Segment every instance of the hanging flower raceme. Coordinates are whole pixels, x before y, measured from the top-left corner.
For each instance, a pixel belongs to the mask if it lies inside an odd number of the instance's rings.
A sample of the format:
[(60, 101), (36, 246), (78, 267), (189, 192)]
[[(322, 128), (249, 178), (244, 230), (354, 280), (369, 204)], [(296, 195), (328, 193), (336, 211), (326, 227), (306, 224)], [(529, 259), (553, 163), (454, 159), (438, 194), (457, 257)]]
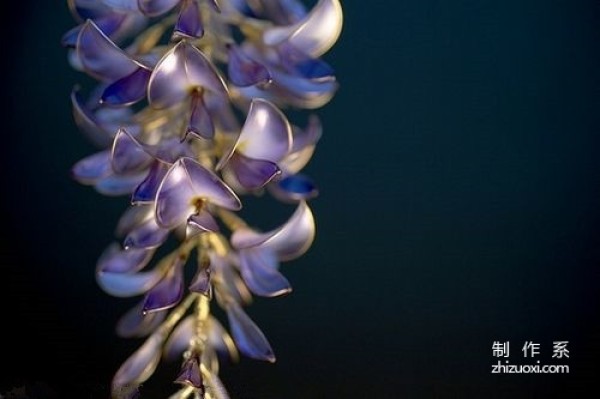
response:
[[(140, 298), (117, 322), (116, 333), (121, 336), (147, 339), (121, 366), (112, 380), (113, 398), (135, 397), (142, 383), (150, 378), (162, 361), (180, 361), (181, 371), (172, 377), (176, 391), (170, 398), (228, 398), (226, 390), (218, 376), (220, 361), (246, 356), (272, 362), (276, 357), (265, 335), (245, 311), (253, 296), (275, 297), (291, 292), (291, 283), (284, 275), (280, 263), (293, 260), (307, 251), (315, 237), (314, 217), (307, 202), (318, 194), (317, 186), (302, 170), (313, 154), (322, 131), (319, 119), (312, 113), (303, 127), (291, 123), (284, 112), (286, 108), (315, 109), (329, 101), (338, 87), (332, 68), (319, 58), (336, 42), (343, 24), (339, 0), (321, 0), (308, 12), (299, 0), (67, 0), (77, 25), (61, 38), (73, 67), (97, 81), (94, 87), (74, 89), (71, 96), (74, 120), (80, 129), (99, 149), (72, 166), (73, 178), (105, 195), (126, 197), (127, 208), (117, 222), (116, 241), (108, 246), (97, 262), (96, 276), (99, 286), (111, 296)], [(266, 193), (297, 208), (287, 222), (265, 233), (243, 221), (242, 198)], [(211, 310), (220, 306), (226, 319), (220, 322)]]

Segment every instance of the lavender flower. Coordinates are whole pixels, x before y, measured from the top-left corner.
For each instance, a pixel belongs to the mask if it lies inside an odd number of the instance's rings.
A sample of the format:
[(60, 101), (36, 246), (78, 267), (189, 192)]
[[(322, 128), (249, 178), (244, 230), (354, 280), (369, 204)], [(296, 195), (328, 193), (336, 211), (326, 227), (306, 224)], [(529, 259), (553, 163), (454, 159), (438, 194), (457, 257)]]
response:
[[(105, 195), (129, 197), (130, 204), (117, 224), (118, 242), (111, 244), (98, 260), (96, 275), (99, 286), (113, 296), (143, 298), (118, 321), (116, 331), (122, 337), (147, 337), (145, 342), (120, 366), (112, 381), (113, 398), (135, 397), (140, 384), (150, 378), (162, 359), (181, 362), (180, 374), (172, 376), (177, 391), (170, 398), (228, 398), (226, 391), (218, 376), (219, 358), (244, 356), (274, 362), (275, 354), (264, 334), (244, 310), (254, 295), (272, 297), (290, 293), (291, 284), (280, 271), (280, 263), (295, 259), (307, 251), (316, 236), (313, 215), (307, 203), (319, 192), (311, 179), (300, 172), (310, 159), (322, 132), (318, 117), (311, 114), (305, 127), (293, 126), (281, 109), (316, 109), (331, 99), (338, 87), (331, 67), (318, 58), (336, 42), (342, 28), (342, 11), (338, 0), (320, 0), (310, 12), (297, 0), (68, 0), (70, 8), (79, 24), (62, 37), (72, 66), (98, 81), (84, 96), (78, 87), (71, 95), (75, 123), (101, 149), (78, 162), (71, 170), (75, 179)], [(296, 204), (296, 210), (282, 226), (266, 233), (250, 226), (239, 216), (243, 197), (267, 192), (280, 201)], [(155, 260), (156, 250), (171, 239), (177, 243), (173, 251)], [(220, 306), (227, 316), (228, 330), (212, 315), (211, 306)], [(185, 268), (195, 264), (195, 277), (186, 283)]]

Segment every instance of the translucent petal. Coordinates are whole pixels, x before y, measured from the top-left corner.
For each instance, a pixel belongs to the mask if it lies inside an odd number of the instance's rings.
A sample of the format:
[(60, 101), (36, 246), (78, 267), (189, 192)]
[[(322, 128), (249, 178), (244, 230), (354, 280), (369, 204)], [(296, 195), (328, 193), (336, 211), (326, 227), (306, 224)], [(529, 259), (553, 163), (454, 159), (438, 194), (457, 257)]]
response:
[(287, 177), (277, 182), (274, 182), (268, 186), (269, 190), (273, 196), (282, 201), (287, 202), (293, 202), (312, 199), (318, 195), (318, 190), (312, 179), (304, 175), (296, 174)]
[(336, 80), (323, 80), (325, 81), (307, 79), (301, 76), (284, 73), (277, 71), (273, 71), (273, 82), (271, 88), (278, 96), (283, 98), (288, 102), (296, 106), (310, 109), (314, 109), (322, 106), (328, 102), (333, 97), (338, 87)]
[(201, 212), (190, 216), (188, 220), (188, 224), (201, 231), (202, 232), (214, 232), (219, 231), (219, 227), (216, 221), (212, 215), (206, 210), (202, 210)]
[(277, 270), (278, 263), (274, 254), (268, 250), (252, 249), (246, 249), (239, 252), (241, 275), (249, 289), (256, 295), (267, 297), (273, 297), (289, 293), (292, 289), (290, 284), (286, 278)]
[(166, 360), (171, 361), (176, 359), (181, 356), (182, 353), (187, 350), (194, 335), (195, 319), (194, 315), (189, 315), (179, 322), (175, 328), (174, 328), (165, 344), (163, 352)]
[(177, 305), (180, 301), (183, 295), (184, 282), (183, 267), (185, 260), (177, 257), (175, 261), (170, 267), (164, 278), (149, 291), (146, 295), (143, 306), (143, 312), (152, 312), (171, 308)]
[(174, 37), (191, 38), (201, 38), (204, 34), (204, 29), (202, 23), (200, 12), (200, 8), (198, 2), (194, 0), (183, 0), (175, 26), (174, 31)]
[(72, 169), (72, 176), (79, 182), (85, 184), (93, 184), (103, 177), (107, 176), (111, 173), (110, 162), (110, 155), (109, 151), (102, 151), (82, 159), (75, 164)]
[(318, 116), (312, 113), (309, 118), (308, 123), (305, 129), (301, 129), (297, 128), (292, 130), (293, 141), (291, 153), (296, 152), (301, 150), (309, 146), (313, 146), (317, 143), (320, 138), (322, 134), (322, 125), (320, 120)]
[(227, 309), (227, 314), (231, 332), (234, 340), (240, 352), (251, 358), (273, 362), (275, 361), (275, 357), (271, 347), (263, 333), (237, 303), (232, 303)]
[(255, 159), (247, 157), (241, 154), (234, 154), (230, 161), (229, 165), (232, 169), (238, 182), (246, 189), (251, 190), (261, 188), (281, 173), (281, 172), (277, 165), (270, 161)]
[(141, 66), (136, 62), (126, 53), (115, 45), (98, 27), (93, 21), (88, 20), (81, 29), (77, 44), (77, 49), (80, 61), (88, 73), (99, 79), (112, 82), (131, 74)]
[(293, 74), (299, 75), (306, 79), (315, 80), (322, 80), (335, 79), (334, 69), (330, 65), (318, 58), (312, 58), (292, 46), (288, 43), (284, 43), (278, 47), (281, 63)]
[(210, 316), (208, 322), (208, 341), (211, 347), (215, 349), (219, 354), (228, 356), (232, 359), (236, 360), (239, 356), (237, 349), (233, 340), (226, 330), (216, 318)]
[[(99, 29), (109, 37), (118, 32), (119, 29), (127, 18), (125, 14), (115, 13), (110, 13), (94, 19), (94, 21)], [(61, 44), (66, 47), (76, 47), (79, 34), (83, 25), (79, 25), (69, 31), (61, 38)]]
[(198, 357), (192, 356), (185, 361), (178, 376), (177, 377), (174, 382), (177, 383), (192, 386), (199, 389), (203, 387), (203, 381), (200, 370)]
[(249, 229), (239, 229), (234, 232), (231, 238), (231, 243), (235, 248), (240, 249), (256, 247), (267, 248), (274, 251), (277, 256), (280, 260), (291, 260), (303, 254), (310, 246), (314, 240), (315, 230), (314, 218), (306, 202), (302, 201), (299, 204), (295, 212), (285, 224), (276, 229), (266, 233), (259, 233)]
[(132, 204), (138, 204), (149, 203), (154, 201), (160, 184), (161, 183), (169, 168), (164, 162), (155, 161), (151, 166), (147, 176), (136, 188), (132, 196)]
[(165, 176), (157, 193), (156, 206), (156, 214), (159, 225), (170, 229), (186, 222), (189, 216), (196, 213), (196, 201), (200, 199), (228, 209), (237, 210), (241, 209), (241, 204), (235, 193), (229, 189), (221, 179), (212, 172), (202, 166), (191, 158), (182, 158), (171, 167)]
[(248, 157), (258, 159), (266, 160), (277, 163), (281, 159), (288, 153), (291, 148), (292, 137), (291, 134), (291, 127), (285, 115), (273, 104), (263, 99), (253, 99), (246, 120), (239, 136), (235, 144), (229, 151), (220, 161), (217, 169), (223, 167), (233, 154), (233, 152), (238, 151)]
[(150, 78), (148, 89), (148, 98), (150, 105), (156, 108), (165, 108), (178, 103), (185, 99), (191, 92), (205, 88), (215, 93), (226, 94), (227, 89), (217, 70), (201, 51), (184, 40), (180, 42), (167, 52), (157, 64)]
[(118, 220), (116, 230), (116, 236), (123, 237), (127, 234), (134, 228), (141, 223), (150, 218), (154, 217), (153, 207), (149, 205), (137, 205), (128, 207), (127, 209)]
[(104, 92), (101, 99), (103, 103), (113, 106), (123, 106), (133, 104), (143, 99), (146, 95), (147, 85), (151, 72), (151, 71), (144, 67), (140, 67), (131, 74), (124, 77), (118, 80), (107, 87)]
[(128, 297), (142, 294), (149, 290), (159, 282), (163, 276), (162, 270), (155, 269), (147, 272), (129, 273), (121, 273), (105, 272), (98, 269), (96, 277), (98, 284), (104, 291), (111, 295), (118, 297)]
[(140, 302), (124, 314), (117, 323), (116, 328), (116, 333), (121, 337), (127, 338), (142, 337), (146, 336), (153, 332), (164, 320), (169, 312), (165, 311), (148, 313), (144, 314), (143, 309), (143, 302)]
[(111, 154), (111, 163), (113, 171), (118, 174), (124, 174), (139, 171), (146, 169), (153, 160), (153, 157), (147, 153), (143, 146), (124, 129), (119, 129), (115, 136)]
[(200, 267), (196, 274), (192, 280), (188, 288), (190, 291), (198, 293), (205, 295), (209, 295), (211, 284), (211, 274), (210, 267)]
[(154, 372), (160, 360), (161, 352), (161, 348), (164, 340), (162, 335), (155, 333), (148, 338), (141, 347), (128, 358), (119, 369), (113, 378), (112, 385), (113, 391), (117, 391), (121, 388), (139, 384), (147, 380)]
[(138, 271), (145, 267), (152, 258), (154, 251), (145, 249), (134, 249), (124, 250), (116, 243), (109, 246), (103, 253), (98, 260), (97, 269), (98, 273), (133, 273)]
[(138, 4), (138, 0), (101, 0), (101, 2), (114, 9), (122, 11), (139, 11)]
[(265, 66), (251, 58), (241, 49), (235, 45), (231, 45), (228, 52), (229, 60), (227, 67), (228, 67), (228, 76), (230, 80), (234, 85), (244, 87), (259, 84), (265, 84), (271, 80), (271, 75)]
[(71, 94), (74, 121), (78, 127), (93, 143), (102, 148), (109, 146), (112, 142), (112, 135), (107, 132), (98, 122), (95, 115), (89, 110), (85, 106), (76, 88)]
[(155, 217), (150, 217), (142, 223), (131, 230), (124, 240), (123, 244), (125, 248), (129, 249), (138, 248), (154, 248), (159, 246), (165, 242), (168, 237), (169, 230), (161, 228), (156, 222)]
[(96, 0), (67, 0), (68, 5), (69, 9), (73, 15), (78, 21), (82, 22), (88, 19), (95, 19), (104, 15), (105, 15), (111, 11), (105, 4)]
[(144, 173), (138, 174), (124, 175), (109, 175), (102, 178), (94, 185), (95, 189), (100, 193), (109, 196), (117, 196), (131, 194), (139, 184), (143, 181), (145, 175)]
[(286, 41), (303, 52), (313, 57), (318, 57), (330, 49), (337, 40), (341, 32), (343, 23), (343, 15), (341, 6), (339, 0), (320, 0), (310, 12), (303, 19), (292, 25), (286, 26), (276, 26), (266, 30), (263, 35), (264, 42), (268, 45), (276, 45)]
[(156, 16), (161, 15), (173, 9), (176, 5), (180, 3), (180, 0), (138, 0), (138, 5), (140, 10), (145, 14), (149, 16)]
[(206, 139), (211, 139), (214, 137), (215, 131), (214, 125), (211, 117), (203, 101), (202, 96), (198, 95), (192, 96), (191, 107), (191, 114), (187, 131), (187, 133)]

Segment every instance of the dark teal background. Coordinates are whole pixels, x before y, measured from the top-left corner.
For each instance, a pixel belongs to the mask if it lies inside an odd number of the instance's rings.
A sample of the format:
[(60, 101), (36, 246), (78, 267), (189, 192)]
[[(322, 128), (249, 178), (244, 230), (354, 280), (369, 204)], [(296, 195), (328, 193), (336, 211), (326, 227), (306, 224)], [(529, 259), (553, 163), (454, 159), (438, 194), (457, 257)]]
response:
[[(275, 366), (247, 360), (223, 367), (223, 377), (234, 398), (565, 398), (595, 397), (599, 394), (600, 315), (600, 2), (589, 0), (545, 0), (467, 1), (405, 0), (374, 2), (344, 0), (345, 24), (341, 39), (326, 58), (336, 68), (341, 88), (332, 102), (319, 111), (326, 131), (308, 171), (319, 181), (322, 195), (312, 203), (319, 230), (315, 244), (305, 256), (282, 267), (296, 290), (289, 297), (256, 301), (248, 311), (268, 336), (279, 359)], [(116, 338), (112, 326), (131, 302), (104, 295), (94, 281), (95, 259), (112, 238), (114, 225), (127, 200), (106, 198), (70, 180), (71, 164), (95, 150), (73, 126), (68, 93), (84, 76), (70, 69), (59, 37), (74, 24), (62, 0), (3, 3), (2, 161), (1, 352), (0, 394), (25, 385), (31, 398), (107, 398), (110, 377), (137, 343)], [(511, 340), (511, 364), (524, 362), (520, 348), (526, 340), (541, 343), (541, 364), (551, 363), (552, 340), (569, 340), (570, 375), (491, 375), (492, 342)], [(165, 367), (144, 388), (142, 398), (162, 398), (175, 370)], [(284, 205), (274, 213), (252, 213), (250, 218), (271, 227), (293, 211)]]

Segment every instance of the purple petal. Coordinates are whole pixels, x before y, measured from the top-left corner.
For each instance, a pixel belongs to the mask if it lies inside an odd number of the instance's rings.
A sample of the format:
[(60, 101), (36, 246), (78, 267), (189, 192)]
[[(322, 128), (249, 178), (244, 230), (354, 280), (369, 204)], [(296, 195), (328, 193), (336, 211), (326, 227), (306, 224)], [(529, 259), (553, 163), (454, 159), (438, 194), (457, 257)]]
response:
[(123, 174), (141, 171), (147, 168), (153, 159), (139, 142), (134, 138), (124, 129), (119, 129), (115, 137), (112, 148), (111, 161), (113, 171), (118, 174)]
[(183, 265), (185, 261), (179, 258), (177, 258), (175, 262), (161, 281), (148, 292), (145, 298), (143, 308), (143, 312), (152, 312), (171, 308), (177, 305), (183, 296)]
[(143, 313), (143, 303), (140, 302), (121, 317), (117, 323), (116, 328), (116, 333), (121, 337), (127, 338), (142, 337), (146, 336), (153, 332), (164, 320), (169, 312), (154, 312), (146, 314)]
[(181, 356), (182, 353), (187, 350), (194, 335), (195, 329), (195, 318), (193, 314), (185, 317), (182, 321), (178, 323), (171, 333), (164, 347), (164, 353), (166, 360), (171, 361), (176, 359)]
[(208, 318), (208, 342), (213, 349), (222, 355), (227, 355), (233, 359), (237, 359), (239, 356), (237, 349), (234, 342), (229, 334), (217, 319), (211, 316)]
[(271, 76), (269, 72), (265, 66), (249, 57), (242, 49), (235, 45), (230, 45), (228, 53), (229, 57), (228, 68), (228, 75), (231, 82), (237, 86), (243, 87), (270, 82)]
[(77, 51), (82, 64), (88, 73), (99, 79), (112, 82), (131, 74), (141, 66), (136, 62), (126, 53), (115, 45), (98, 27), (93, 21), (89, 20), (83, 25), (77, 43)]
[(206, 139), (211, 139), (214, 137), (215, 131), (214, 125), (212, 119), (205, 106), (201, 95), (193, 95), (191, 103), (191, 109), (192, 109), (189, 123), (186, 134), (191, 134)]
[(279, 97), (285, 98), (285, 101), (298, 107), (313, 109), (321, 107), (329, 101), (333, 96), (338, 88), (338, 84), (334, 79), (322, 80), (310, 80), (300, 76), (283, 73), (280, 71), (273, 71), (273, 84), (269, 87), (272, 91), (276, 92)]
[(275, 357), (272, 349), (266, 338), (262, 332), (237, 303), (232, 303), (227, 309), (227, 314), (232, 335), (235, 342), (239, 350), (244, 354), (249, 357), (260, 360), (265, 360), (271, 362), (275, 362)]
[(231, 157), (236, 150), (251, 158), (266, 160), (277, 163), (281, 159), (288, 153), (291, 148), (291, 127), (285, 115), (273, 104), (263, 99), (253, 99), (246, 120), (239, 136), (235, 144), (229, 151), (220, 161), (217, 169), (221, 169)]
[(148, 86), (148, 98), (150, 105), (156, 108), (165, 108), (181, 102), (195, 90), (200, 90), (204, 88), (216, 93), (223, 94), (227, 93), (226, 87), (218, 72), (209, 59), (199, 50), (185, 40), (180, 42), (167, 52), (157, 64), (150, 78)]
[(133, 273), (138, 271), (145, 267), (152, 258), (154, 251), (145, 249), (135, 249), (123, 250), (118, 244), (111, 244), (103, 253), (98, 260), (97, 269), (98, 273)]
[(213, 122), (220, 130), (228, 134), (234, 132), (240, 132), (241, 126), (236, 116), (233, 111), (230, 103), (227, 97), (216, 95), (211, 95), (211, 93), (204, 93), (204, 101), (210, 115), (212, 116)]
[(318, 189), (312, 180), (306, 176), (297, 174), (287, 177), (277, 182), (272, 183), (268, 187), (272, 195), (278, 199), (285, 202), (295, 202), (315, 198), (318, 194)]
[(320, 0), (310, 13), (301, 20), (292, 25), (284, 26), (275, 26), (266, 30), (263, 35), (264, 43), (270, 46), (276, 45), (285, 41), (301, 51), (313, 57), (318, 57), (330, 49), (337, 40), (341, 32), (343, 23), (343, 15), (341, 6), (339, 0)]
[(249, 229), (240, 229), (235, 231), (231, 238), (231, 242), (234, 248), (238, 249), (242, 249), (255, 247), (268, 248), (276, 253), (279, 260), (290, 260), (295, 258), (306, 252), (314, 240), (315, 230), (314, 218), (306, 202), (302, 201), (299, 204), (295, 212), (285, 224), (276, 229), (266, 233), (258, 233)]
[(132, 204), (140, 204), (152, 202), (155, 200), (156, 194), (161, 183), (168, 170), (168, 166), (164, 163), (156, 160), (151, 166), (147, 176), (136, 188), (132, 196)]
[[(126, 19), (126, 14), (111, 13), (93, 20), (98, 28), (109, 37), (116, 33)], [(66, 47), (76, 47), (78, 37), (83, 25), (79, 25), (69, 31), (61, 38), (61, 44)]]
[(112, 135), (107, 132), (99, 123), (95, 115), (89, 110), (85, 106), (77, 90), (76, 89), (71, 92), (71, 98), (73, 110), (73, 116), (76, 124), (81, 131), (96, 145), (103, 148), (109, 146), (112, 141)]
[(123, 246), (128, 249), (135, 248), (154, 248), (159, 246), (165, 242), (168, 237), (169, 231), (160, 227), (156, 222), (154, 217), (150, 218), (134, 228), (127, 236), (124, 240)]
[(90, 0), (67, 0), (68, 5), (69, 9), (76, 20), (83, 22), (88, 19), (95, 19), (107, 14), (111, 12), (110, 8), (106, 6), (107, 5), (100, 1)]
[(278, 263), (274, 253), (267, 250), (249, 249), (240, 251), (240, 268), (242, 277), (250, 290), (257, 295), (267, 297), (273, 297), (289, 293), (292, 289), (290, 284), (286, 278), (277, 270)]
[(112, 389), (117, 392), (121, 389), (140, 384), (149, 378), (154, 372), (160, 360), (161, 354), (161, 350), (164, 339), (161, 334), (155, 333), (148, 338), (142, 346), (127, 359), (119, 369), (115, 375), (112, 382)]
[(149, 205), (137, 205), (128, 207), (126, 211), (122, 215), (119, 219), (117, 224), (116, 231), (116, 236), (122, 237), (129, 233), (132, 229), (150, 218), (154, 216), (153, 207)]
[(317, 58), (312, 58), (295, 48), (289, 44), (285, 43), (279, 46), (279, 53), (282, 64), (293, 74), (299, 75), (306, 79), (317, 80), (335, 79), (334, 72), (332, 68), (325, 62)]
[(180, 3), (180, 0), (138, 0), (138, 4), (139, 8), (144, 14), (152, 17), (164, 14), (173, 9), (176, 5)]
[(211, 272), (210, 267), (201, 266), (189, 285), (188, 289), (193, 292), (199, 293), (207, 296), (210, 292), (211, 282)]
[(291, 152), (293, 153), (301, 150), (307, 147), (316, 145), (322, 134), (322, 125), (318, 116), (312, 113), (309, 118), (308, 123), (305, 129), (293, 129), (292, 132), (293, 140)]
[(190, 216), (188, 220), (188, 225), (190, 225), (201, 232), (214, 232), (219, 231), (219, 227), (216, 221), (212, 215), (206, 210), (202, 210), (202, 211), (196, 214)]
[(204, 34), (204, 29), (202, 24), (200, 8), (198, 2), (194, 0), (182, 0), (182, 5), (174, 29), (174, 37), (179, 38), (201, 38)]
[(251, 190), (261, 188), (282, 172), (275, 163), (265, 160), (253, 159), (245, 156), (237, 152), (231, 159), (229, 165), (232, 169), (238, 182), (245, 188)]
[(101, 151), (85, 158), (77, 162), (72, 169), (72, 176), (79, 182), (85, 184), (95, 184), (100, 179), (111, 174), (110, 165), (110, 153), (107, 151)]
[(118, 196), (131, 194), (135, 189), (143, 180), (145, 176), (144, 172), (141, 174), (126, 175), (109, 175), (102, 178), (94, 185), (95, 189), (100, 193), (109, 196)]
[(234, 269), (229, 258), (225, 256), (221, 256), (212, 250), (209, 254), (211, 269), (211, 274), (214, 275), (214, 280), (222, 282), (236, 303), (249, 303), (252, 299), (251, 293), (250, 293), (240, 277), (238, 272)]
[(140, 67), (131, 74), (124, 77), (118, 80), (107, 87), (104, 92), (101, 99), (103, 103), (113, 106), (123, 106), (133, 104), (145, 98), (148, 81), (151, 74), (151, 71), (144, 67)]
[(165, 228), (171, 229), (186, 222), (189, 217), (197, 212), (197, 201), (205, 201), (228, 209), (237, 210), (241, 209), (241, 204), (234, 192), (229, 189), (221, 179), (212, 172), (202, 166), (191, 158), (182, 158), (171, 167), (165, 176), (157, 194), (156, 205), (156, 215), (158, 223)]
[(139, 295), (148, 291), (160, 281), (163, 276), (162, 270), (155, 269), (147, 272), (129, 273), (123, 273), (105, 272), (98, 269), (96, 277), (98, 284), (104, 291), (111, 295), (118, 297), (127, 297)]
[(183, 142), (179, 139), (175, 137), (162, 139), (160, 144), (155, 149), (151, 151), (155, 158), (167, 164), (172, 164), (182, 157), (188, 157), (192, 158), (196, 155), (191, 148), (189, 143), (185, 141)]
[(129, 12), (134, 12), (139, 11), (138, 0), (100, 0), (104, 3), (115, 10)]
[(197, 356), (192, 356), (187, 360), (185, 361), (179, 374), (175, 381), (177, 383), (191, 386), (199, 389), (203, 388), (203, 381), (200, 370), (199, 363)]

